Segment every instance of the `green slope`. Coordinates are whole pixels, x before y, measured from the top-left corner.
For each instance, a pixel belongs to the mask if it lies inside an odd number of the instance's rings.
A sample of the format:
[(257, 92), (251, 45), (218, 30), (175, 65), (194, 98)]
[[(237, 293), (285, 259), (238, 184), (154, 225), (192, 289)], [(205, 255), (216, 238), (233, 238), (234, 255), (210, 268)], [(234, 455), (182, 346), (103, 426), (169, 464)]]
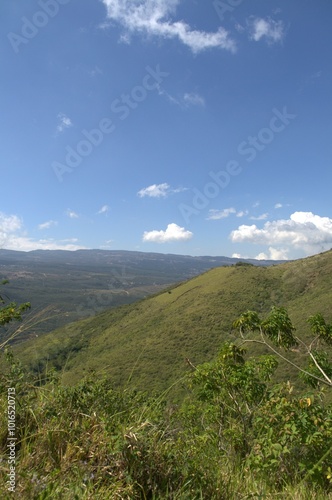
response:
[[(23, 252), (0, 249), (0, 280), (5, 279), (9, 280), (5, 294), (14, 302), (21, 303), (27, 301), (27, 289), (32, 308), (27, 327), (15, 341), (17, 343), (37, 334), (41, 335), (71, 323), (119, 306), (132, 303), (199, 274), (218, 266), (226, 266), (237, 263), (238, 259), (223, 257), (211, 257), (207, 256), (197, 257), (179, 255), (130, 251), (88, 250), (67, 251), (37, 250), (29, 252)], [(250, 261), (256, 265), (271, 265), (271, 261)], [(0, 331), (0, 341), (4, 332)]]
[[(332, 313), (332, 250), (309, 258), (265, 268), (250, 266), (236, 266), (216, 268), (177, 286), (134, 304), (123, 306), (82, 321), (73, 323), (51, 333), (16, 346), (16, 350), (22, 362), (37, 371), (52, 366), (62, 370), (63, 381), (70, 384), (78, 381), (89, 369), (96, 370), (96, 377), (105, 373), (113, 379), (115, 386), (126, 384), (145, 390), (160, 390), (168, 387), (188, 370), (187, 357), (194, 365), (213, 359), (224, 340), (234, 340), (236, 332), (231, 332), (231, 324), (244, 310), (253, 309), (261, 313), (268, 312), (272, 305), (287, 307), (291, 318), (298, 330), (297, 334), (305, 336), (308, 331), (306, 320), (309, 315), (320, 311), (330, 322)], [(286, 368), (281, 365), (281, 376), (287, 377)]]

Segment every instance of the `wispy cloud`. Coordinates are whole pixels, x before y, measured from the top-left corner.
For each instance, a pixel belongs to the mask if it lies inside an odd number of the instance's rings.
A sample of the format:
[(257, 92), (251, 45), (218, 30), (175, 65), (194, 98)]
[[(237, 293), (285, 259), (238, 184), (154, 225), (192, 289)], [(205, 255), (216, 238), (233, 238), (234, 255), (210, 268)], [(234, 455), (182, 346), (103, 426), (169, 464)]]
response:
[(97, 214), (105, 214), (109, 212), (110, 208), (108, 205), (103, 205), (99, 211), (98, 210)]
[(199, 106), (204, 107), (205, 105), (205, 101), (203, 97), (196, 93), (185, 93), (183, 98), (186, 105), (191, 106)]
[(69, 218), (74, 219), (79, 218), (79, 215), (75, 212), (70, 209), (69, 208), (66, 212), (66, 214)]
[(176, 98), (169, 93), (158, 84), (156, 87), (157, 91), (159, 96), (166, 97), (166, 98), (170, 103), (175, 104), (179, 106), (182, 106), (182, 103)]
[(178, 187), (180, 188), (173, 188), (167, 183), (162, 183), (160, 184), (154, 184), (140, 190), (137, 194), (140, 198), (148, 197), (153, 198), (165, 198), (170, 195), (186, 191), (189, 188)]
[(241, 217), (247, 216), (249, 212), (247, 211), (249, 210), (244, 210), (246, 211), (240, 211), (236, 213), (236, 216), (240, 218)]
[(170, 193), (176, 193), (174, 194), (178, 193), (183, 192), (188, 190), (190, 188), (185, 188), (181, 187), (179, 188), (175, 188), (170, 190)]
[(63, 113), (59, 113), (57, 116), (58, 122), (57, 129), (56, 129), (58, 133), (62, 133), (65, 130), (73, 126), (71, 119)]
[(102, 0), (107, 10), (107, 16), (109, 20), (115, 21), (123, 27), (125, 32), (122, 37), (128, 44), (130, 35), (134, 33), (142, 33), (167, 39), (177, 39), (192, 50), (194, 54), (210, 48), (219, 48), (234, 52), (236, 48), (235, 42), (229, 37), (229, 33), (221, 27), (215, 32), (206, 32), (193, 29), (185, 22), (181, 20), (173, 21), (171, 19), (176, 13), (176, 9), (181, 0), (142, 0), (138, 2), (131, 0)]
[(142, 189), (137, 193), (139, 197), (143, 198), (144, 197), (148, 197), (157, 198), (166, 197), (170, 192), (170, 185), (166, 183), (161, 183), (163, 184), (154, 184)]
[(266, 19), (254, 17), (247, 21), (249, 27), (250, 39), (257, 42), (265, 38), (267, 42), (271, 44), (280, 42), (284, 39), (285, 33), (285, 29), (283, 21), (275, 21), (270, 18), (266, 18)]
[(168, 92), (164, 89), (159, 86), (157, 88), (159, 96), (165, 97), (171, 104), (174, 104), (185, 110), (193, 106), (197, 106), (203, 108), (205, 107), (205, 100), (202, 96), (197, 93), (193, 92), (187, 92), (181, 95), (175, 97)]
[(53, 220), (51, 220), (46, 222), (45, 222), (38, 225), (38, 229), (42, 230), (47, 229), (58, 224), (58, 222)]
[(159, 230), (145, 231), (143, 235), (143, 241), (146, 242), (164, 243), (180, 241), (187, 241), (193, 237), (193, 233), (189, 231), (182, 227), (181, 227), (174, 223), (168, 224), (168, 225), (166, 230)]
[(236, 217), (240, 218), (245, 216), (249, 214), (247, 210), (243, 211), (237, 211), (235, 208), (231, 207), (230, 208), (226, 208), (221, 210), (214, 209), (210, 209), (209, 212), (209, 216), (208, 214), (207, 220), (218, 220), (227, 218), (231, 215), (236, 215)]
[(260, 220), (266, 220), (268, 218), (269, 214), (268, 213), (264, 213), (258, 216), (251, 216), (250, 219), (253, 220), (259, 221)]
[(232, 214), (236, 214), (236, 212), (235, 208), (231, 207), (232, 208), (221, 209), (223, 210), (211, 209), (209, 210), (209, 214), (207, 218), (207, 220), (218, 220), (223, 219), (228, 217)]

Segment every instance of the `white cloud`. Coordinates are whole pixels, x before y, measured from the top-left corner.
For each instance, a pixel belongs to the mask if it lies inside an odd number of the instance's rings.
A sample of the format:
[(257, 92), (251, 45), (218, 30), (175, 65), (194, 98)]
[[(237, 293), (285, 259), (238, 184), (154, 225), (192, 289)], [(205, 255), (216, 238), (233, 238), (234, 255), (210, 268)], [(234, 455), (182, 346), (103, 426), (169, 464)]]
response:
[(263, 252), (259, 254), (255, 257), (255, 259), (260, 260), (288, 260), (288, 250), (286, 249), (278, 249), (271, 247), (269, 247), (269, 253), (267, 254)]
[(58, 224), (57, 221), (50, 220), (50, 221), (45, 222), (38, 225), (38, 229), (42, 230), (47, 229)]
[(181, 227), (174, 223), (170, 223), (172, 224), (168, 224), (166, 231), (160, 230), (161, 231), (155, 230), (149, 232), (145, 231), (143, 235), (143, 241), (148, 242), (165, 243), (175, 241), (186, 241), (192, 238), (193, 233)]
[(5, 248), (7, 249), (19, 251), (47, 250), (63, 250), (74, 251), (80, 249), (84, 249), (85, 247), (78, 245), (70, 243), (62, 242), (58, 242), (53, 239), (34, 240), (30, 238), (26, 237), (14, 236), (7, 241)]
[(137, 194), (138, 194), (138, 196), (142, 198), (146, 196), (155, 198), (166, 197), (169, 193), (170, 188), (169, 184), (165, 183), (161, 183), (163, 184), (154, 184), (145, 188), (141, 189)]
[(59, 122), (57, 126), (57, 131), (58, 133), (62, 133), (65, 129), (69, 128), (73, 125), (71, 119), (63, 113), (59, 113), (57, 116)]
[(274, 207), (275, 209), (279, 209), (283, 207), (284, 206), (280, 203), (276, 203)]
[(104, 214), (108, 212), (109, 212), (110, 208), (108, 205), (103, 205), (99, 211), (96, 213), (100, 214)]
[(243, 217), (249, 214), (247, 210), (243, 211), (239, 211), (237, 212), (235, 208), (231, 207), (230, 208), (222, 209), (223, 210), (211, 209), (209, 210), (209, 214), (207, 218), (207, 220), (218, 220), (226, 218), (233, 214), (234, 214), (239, 218)]
[(187, 105), (191, 105), (204, 107), (205, 105), (205, 101), (203, 97), (196, 93), (185, 93), (184, 96), (184, 101)]
[(236, 214), (236, 210), (232, 207), (231, 208), (227, 208), (222, 210), (212, 209), (209, 210), (209, 215), (207, 218), (207, 220), (218, 220), (223, 219), (228, 217), (232, 214)]
[(7, 233), (11, 233), (16, 231), (20, 229), (22, 224), (21, 220), (18, 216), (14, 215), (9, 215), (9, 216), (0, 212), (0, 238), (5, 237)]
[(170, 194), (174, 194), (186, 191), (189, 188), (182, 188), (184, 187), (176, 188), (171, 188), (169, 184), (165, 183), (161, 183), (163, 184), (154, 184), (145, 188), (141, 189), (137, 194), (141, 198), (145, 197), (158, 198), (164, 198), (170, 195)]
[(246, 211), (240, 211), (236, 213), (236, 216), (240, 218), (241, 217), (248, 215), (248, 210), (244, 210)]
[(78, 241), (74, 239), (70, 240), (66, 240), (58, 242), (53, 239), (45, 239), (35, 240), (27, 236), (23, 226), (23, 222), (17, 215), (7, 215), (0, 212), (0, 248), (4, 248), (9, 250), (24, 251), (30, 251), (38, 249), (51, 250), (76, 250), (84, 247), (74, 244)]
[(178, 193), (183, 192), (188, 190), (190, 188), (185, 188), (181, 187), (179, 188), (171, 189), (171, 193)]
[(327, 250), (332, 247), (332, 219), (313, 214), (312, 212), (294, 212), (288, 220), (278, 220), (264, 223), (264, 228), (260, 229), (255, 225), (241, 225), (238, 229), (233, 231), (230, 235), (232, 242), (237, 243), (249, 242), (254, 244), (273, 245), (281, 245), (284, 247), (283, 252), (293, 249), (302, 250), (306, 255), (310, 255)]
[(122, 38), (128, 43), (130, 34), (135, 33), (140, 33), (171, 39), (177, 39), (187, 46), (195, 53), (211, 48), (220, 48), (234, 52), (236, 49), (235, 42), (229, 38), (228, 32), (220, 27), (218, 31), (214, 33), (194, 30), (189, 25), (183, 21), (172, 21), (170, 17), (175, 15), (176, 9), (181, 0), (102, 0), (107, 10), (107, 15), (110, 20), (118, 22), (126, 31)]
[(269, 18), (265, 19), (261, 18), (253, 18), (248, 21), (250, 34), (250, 38), (255, 41), (260, 41), (264, 36), (269, 43), (275, 43), (280, 42), (284, 39), (285, 31), (284, 25), (282, 21), (275, 21)]
[(79, 218), (79, 215), (75, 212), (69, 209), (66, 212), (66, 213), (68, 217), (73, 219), (78, 218)]
[(21, 219), (15, 215), (7, 215), (0, 212), (0, 248), (4, 248), (11, 249), (10, 245), (14, 236), (17, 231), (21, 229), (22, 225)]
[(264, 220), (268, 218), (269, 214), (268, 213), (264, 213), (258, 216), (251, 216), (250, 218), (251, 220), (255, 220), (259, 221), (260, 220)]
[(241, 258), (241, 255), (238, 253), (233, 253), (232, 256), (232, 258)]
[(241, 255), (240, 253), (233, 253), (232, 256), (232, 258), (243, 259), (249, 259), (249, 257)]

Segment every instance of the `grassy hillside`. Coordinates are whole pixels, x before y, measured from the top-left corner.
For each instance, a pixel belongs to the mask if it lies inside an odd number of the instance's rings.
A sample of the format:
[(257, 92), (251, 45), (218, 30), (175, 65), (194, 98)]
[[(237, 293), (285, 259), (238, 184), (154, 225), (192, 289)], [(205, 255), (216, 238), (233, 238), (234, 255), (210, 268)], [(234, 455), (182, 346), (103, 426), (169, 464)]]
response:
[[(30, 336), (41, 335), (70, 323), (122, 305), (129, 304), (158, 292), (165, 288), (198, 275), (214, 267), (235, 264), (239, 259), (224, 257), (195, 257), (179, 255), (125, 251), (79, 250), (74, 252), (66, 251), (51, 251), (39, 250), (28, 252), (20, 252), (0, 249), (0, 280), (6, 278), (9, 282), (6, 288), (6, 293), (10, 299), (19, 303), (28, 300), (32, 306), (28, 327), (23, 331), (16, 341), (26, 340)], [(271, 265), (271, 261), (251, 261), (258, 265)]]
[[(12, 496), (14, 485), (20, 498), (52, 499), (95, 498), (206, 500), (229, 500), (241, 498), (290, 498), (301, 500), (332, 498), (332, 410), (330, 392), (298, 384), (287, 364), (279, 364), (279, 373), (275, 376), (276, 361), (270, 356), (249, 357), (238, 344), (232, 344), (237, 335), (230, 325), (244, 310), (254, 309), (264, 316), (272, 306), (285, 306), (298, 329), (297, 336), (304, 337), (309, 333), (305, 318), (320, 311), (331, 325), (331, 289), (332, 251), (306, 259), (264, 269), (243, 265), (215, 269), (135, 304), (125, 305), (17, 345), (14, 357), (10, 351), (1, 356), (0, 389), (0, 463), (0, 497), (6, 499)], [(327, 342), (331, 340), (332, 326), (317, 333)], [(15, 473), (8, 474), (9, 457), (14, 456)], [(18, 357), (33, 369), (34, 374), (21, 368)], [(174, 384), (173, 392), (159, 393)], [(300, 365), (299, 352), (291, 352)], [(45, 369), (48, 380), (40, 380)], [(283, 378), (291, 383), (277, 384)]]
[[(231, 332), (231, 325), (241, 312), (252, 309), (262, 313), (268, 312), (273, 305), (286, 307), (294, 324), (298, 330), (296, 334), (305, 336), (308, 331), (306, 320), (309, 315), (320, 312), (331, 322), (332, 289), (332, 250), (309, 258), (270, 267), (238, 266), (216, 268), (177, 286), (136, 303), (120, 307), (79, 322), (73, 323), (48, 334), (17, 346), (16, 351), (23, 363), (37, 371), (53, 366), (62, 371), (63, 383), (73, 384), (91, 369), (99, 375), (107, 374), (116, 386), (128, 384), (139, 389), (160, 390), (167, 388), (188, 370), (187, 359), (195, 365), (213, 359), (224, 340), (234, 340), (236, 332)], [(279, 376), (287, 378), (286, 367), (281, 365)]]

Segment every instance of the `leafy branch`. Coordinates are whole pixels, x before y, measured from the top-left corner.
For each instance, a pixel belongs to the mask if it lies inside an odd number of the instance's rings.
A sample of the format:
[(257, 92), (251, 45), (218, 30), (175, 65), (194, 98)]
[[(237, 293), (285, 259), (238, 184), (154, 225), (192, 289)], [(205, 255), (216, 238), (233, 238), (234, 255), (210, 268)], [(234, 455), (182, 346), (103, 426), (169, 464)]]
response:
[[(244, 343), (251, 342), (261, 344), (265, 346), (276, 355), (298, 370), (306, 382), (315, 387), (320, 383), (332, 387), (332, 366), (329, 361), (326, 353), (317, 349), (322, 342), (330, 346), (332, 345), (332, 324), (328, 324), (320, 313), (309, 317), (307, 321), (310, 325), (311, 331), (314, 336), (313, 340), (308, 344), (295, 335), (295, 328), (292, 323), (285, 308), (281, 307), (273, 307), (267, 318), (261, 319), (257, 312), (253, 311), (248, 311), (244, 313), (233, 323), (233, 327), (239, 330), (240, 336)], [(294, 351), (296, 347), (301, 346), (309, 357), (309, 365), (307, 369), (302, 368), (280, 352), (274, 346), (285, 349), (287, 351)], [(254, 335), (258, 334), (260, 338), (247, 338), (248, 334)]]

